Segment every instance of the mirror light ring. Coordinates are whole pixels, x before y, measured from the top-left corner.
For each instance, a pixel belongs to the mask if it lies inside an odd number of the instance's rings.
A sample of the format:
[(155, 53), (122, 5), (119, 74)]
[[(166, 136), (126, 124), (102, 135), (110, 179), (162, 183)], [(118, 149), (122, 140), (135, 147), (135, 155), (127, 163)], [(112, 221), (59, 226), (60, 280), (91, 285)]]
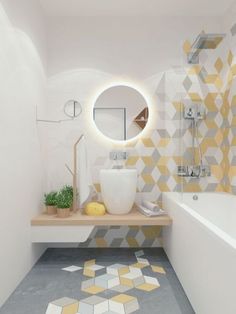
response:
[[(151, 96), (148, 96), (148, 93), (145, 87), (141, 86), (138, 84), (134, 82), (119, 80), (121, 81), (114, 81), (104, 85), (96, 91), (96, 92), (92, 98), (91, 102), (92, 106), (91, 104), (90, 120), (92, 120), (93, 131), (98, 135), (104, 140), (111, 142), (109, 143), (124, 145), (131, 143), (141, 138), (145, 137), (147, 133), (150, 129), (152, 124), (153, 124), (153, 117), (154, 107), (153, 100)], [(137, 91), (144, 99), (147, 105), (149, 112), (149, 118), (145, 127), (138, 135), (130, 139), (123, 141), (125, 140), (118, 140), (112, 139), (102, 133), (97, 126), (93, 118), (93, 111), (96, 103), (99, 97), (107, 90), (113, 87), (117, 87), (118, 86), (122, 86), (129, 87)]]

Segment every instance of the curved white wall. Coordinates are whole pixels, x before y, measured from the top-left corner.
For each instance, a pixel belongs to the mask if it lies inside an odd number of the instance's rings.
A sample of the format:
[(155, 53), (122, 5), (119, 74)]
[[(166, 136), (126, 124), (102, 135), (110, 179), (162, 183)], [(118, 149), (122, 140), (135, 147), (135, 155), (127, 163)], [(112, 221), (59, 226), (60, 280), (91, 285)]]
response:
[[(0, 261), (0, 307), (36, 261), (43, 251), (45, 247), (32, 245), (30, 235), (30, 220), (41, 208), (41, 201), (43, 190), (43, 168), (38, 134), (35, 119), (35, 105), (41, 106), (44, 102), (44, 95), (45, 73), (38, 51), (45, 51), (42, 45), (43, 24), (40, 20), (39, 7), (36, 11), (36, 0), (23, 0), (19, 6), (19, 1), (0, 1), (0, 122), (0, 186), (1, 204), (0, 237), (1, 256)], [(8, 16), (14, 19), (14, 27)], [(37, 45), (41, 49), (36, 49)]]

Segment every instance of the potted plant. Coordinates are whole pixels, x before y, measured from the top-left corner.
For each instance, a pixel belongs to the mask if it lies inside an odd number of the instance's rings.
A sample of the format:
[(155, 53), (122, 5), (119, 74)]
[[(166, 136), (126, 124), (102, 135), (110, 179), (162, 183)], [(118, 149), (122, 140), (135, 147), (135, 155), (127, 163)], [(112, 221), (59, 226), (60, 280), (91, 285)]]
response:
[(73, 200), (73, 197), (69, 191), (63, 188), (57, 195), (56, 201), (57, 205), (57, 216), (60, 218), (66, 218), (70, 216), (70, 208), (72, 204)]
[(73, 199), (73, 187), (69, 185), (65, 185), (61, 190), (62, 191), (70, 194)]
[(70, 209), (72, 212), (73, 208), (73, 205), (72, 207), (73, 203), (73, 187), (69, 185), (65, 185), (62, 189), (61, 191), (62, 191), (69, 194), (71, 196), (72, 202)]
[(53, 215), (57, 213), (57, 207), (56, 209), (57, 203), (57, 192), (53, 191), (49, 192), (51, 193), (44, 194), (44, 203), (46, 207), (47, 213), (49, 215)]

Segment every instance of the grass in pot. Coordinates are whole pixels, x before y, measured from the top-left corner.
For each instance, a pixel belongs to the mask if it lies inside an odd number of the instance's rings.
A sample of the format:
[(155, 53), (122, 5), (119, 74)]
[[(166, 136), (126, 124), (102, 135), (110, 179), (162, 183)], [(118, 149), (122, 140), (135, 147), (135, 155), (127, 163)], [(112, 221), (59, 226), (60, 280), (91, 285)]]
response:
[(70, 208), (72, 204), (73, 198), (69, 192), (63, 189), (57, 194), (57, 216), (60, 218), (66, 218), (70, 216)]
[(61, 191), (67, 193), (71, 196), (72, 202), (71, 207), (70, 205), (70, 210), (73, 211), (73, 205), (72, 207), (73, 203), (73, 187), (69, 185), (65, 185), (62, 189)]
[(44, 203), (46, 207), (47, 213), (49, 215), (55, 215), (57, 212), (57, 192), (53, 191), (51, 191), (51, 192), (44, 195)]

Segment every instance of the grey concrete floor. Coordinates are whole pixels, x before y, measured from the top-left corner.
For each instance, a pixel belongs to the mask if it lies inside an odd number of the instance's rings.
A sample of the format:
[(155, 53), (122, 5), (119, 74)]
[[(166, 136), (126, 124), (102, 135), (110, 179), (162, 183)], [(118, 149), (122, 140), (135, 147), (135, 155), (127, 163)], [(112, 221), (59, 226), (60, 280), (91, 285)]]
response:
[[(106, 267), (116, 263), (128, 265), (136, 262), (135, 252), (139, 249), (92, 249), (81, 248), (77, 249), (48, 249), (37, 263), (20, 284), (0, 310), (0, 314), (45, 314), (48, 303), (57, 299), (64, 297), (73, 298), (77, 300), (83, 300), (91, 295), (80, 290), (82, 281), (90, 279), (83, 275), (83, 270), (71, 273), (61, 270), (62, 268), (74, 265), (83, 267), (85, 261), (92, 259), (96, 259), (96, 263)], [(146, 258), (151, 264), (161, 266), (166, 270), (166, 275), (153, 273), (151, 267), (147, 267), (142, 270), (145, 276), (152, 276), (157, 278), (161, 287), (149, 292), (132, 289), (125, 293), (138, 299), (140, 309), (134, 313), (153, 314), (193, 314), (194, 312), (172, 267), (163, 249), (155, 248), (145, 249), (143, 258)], [(109, 289), (97, 295), (109, 299), (118, 293)], [(102, 273), (101, 269), (98, 274)]]

